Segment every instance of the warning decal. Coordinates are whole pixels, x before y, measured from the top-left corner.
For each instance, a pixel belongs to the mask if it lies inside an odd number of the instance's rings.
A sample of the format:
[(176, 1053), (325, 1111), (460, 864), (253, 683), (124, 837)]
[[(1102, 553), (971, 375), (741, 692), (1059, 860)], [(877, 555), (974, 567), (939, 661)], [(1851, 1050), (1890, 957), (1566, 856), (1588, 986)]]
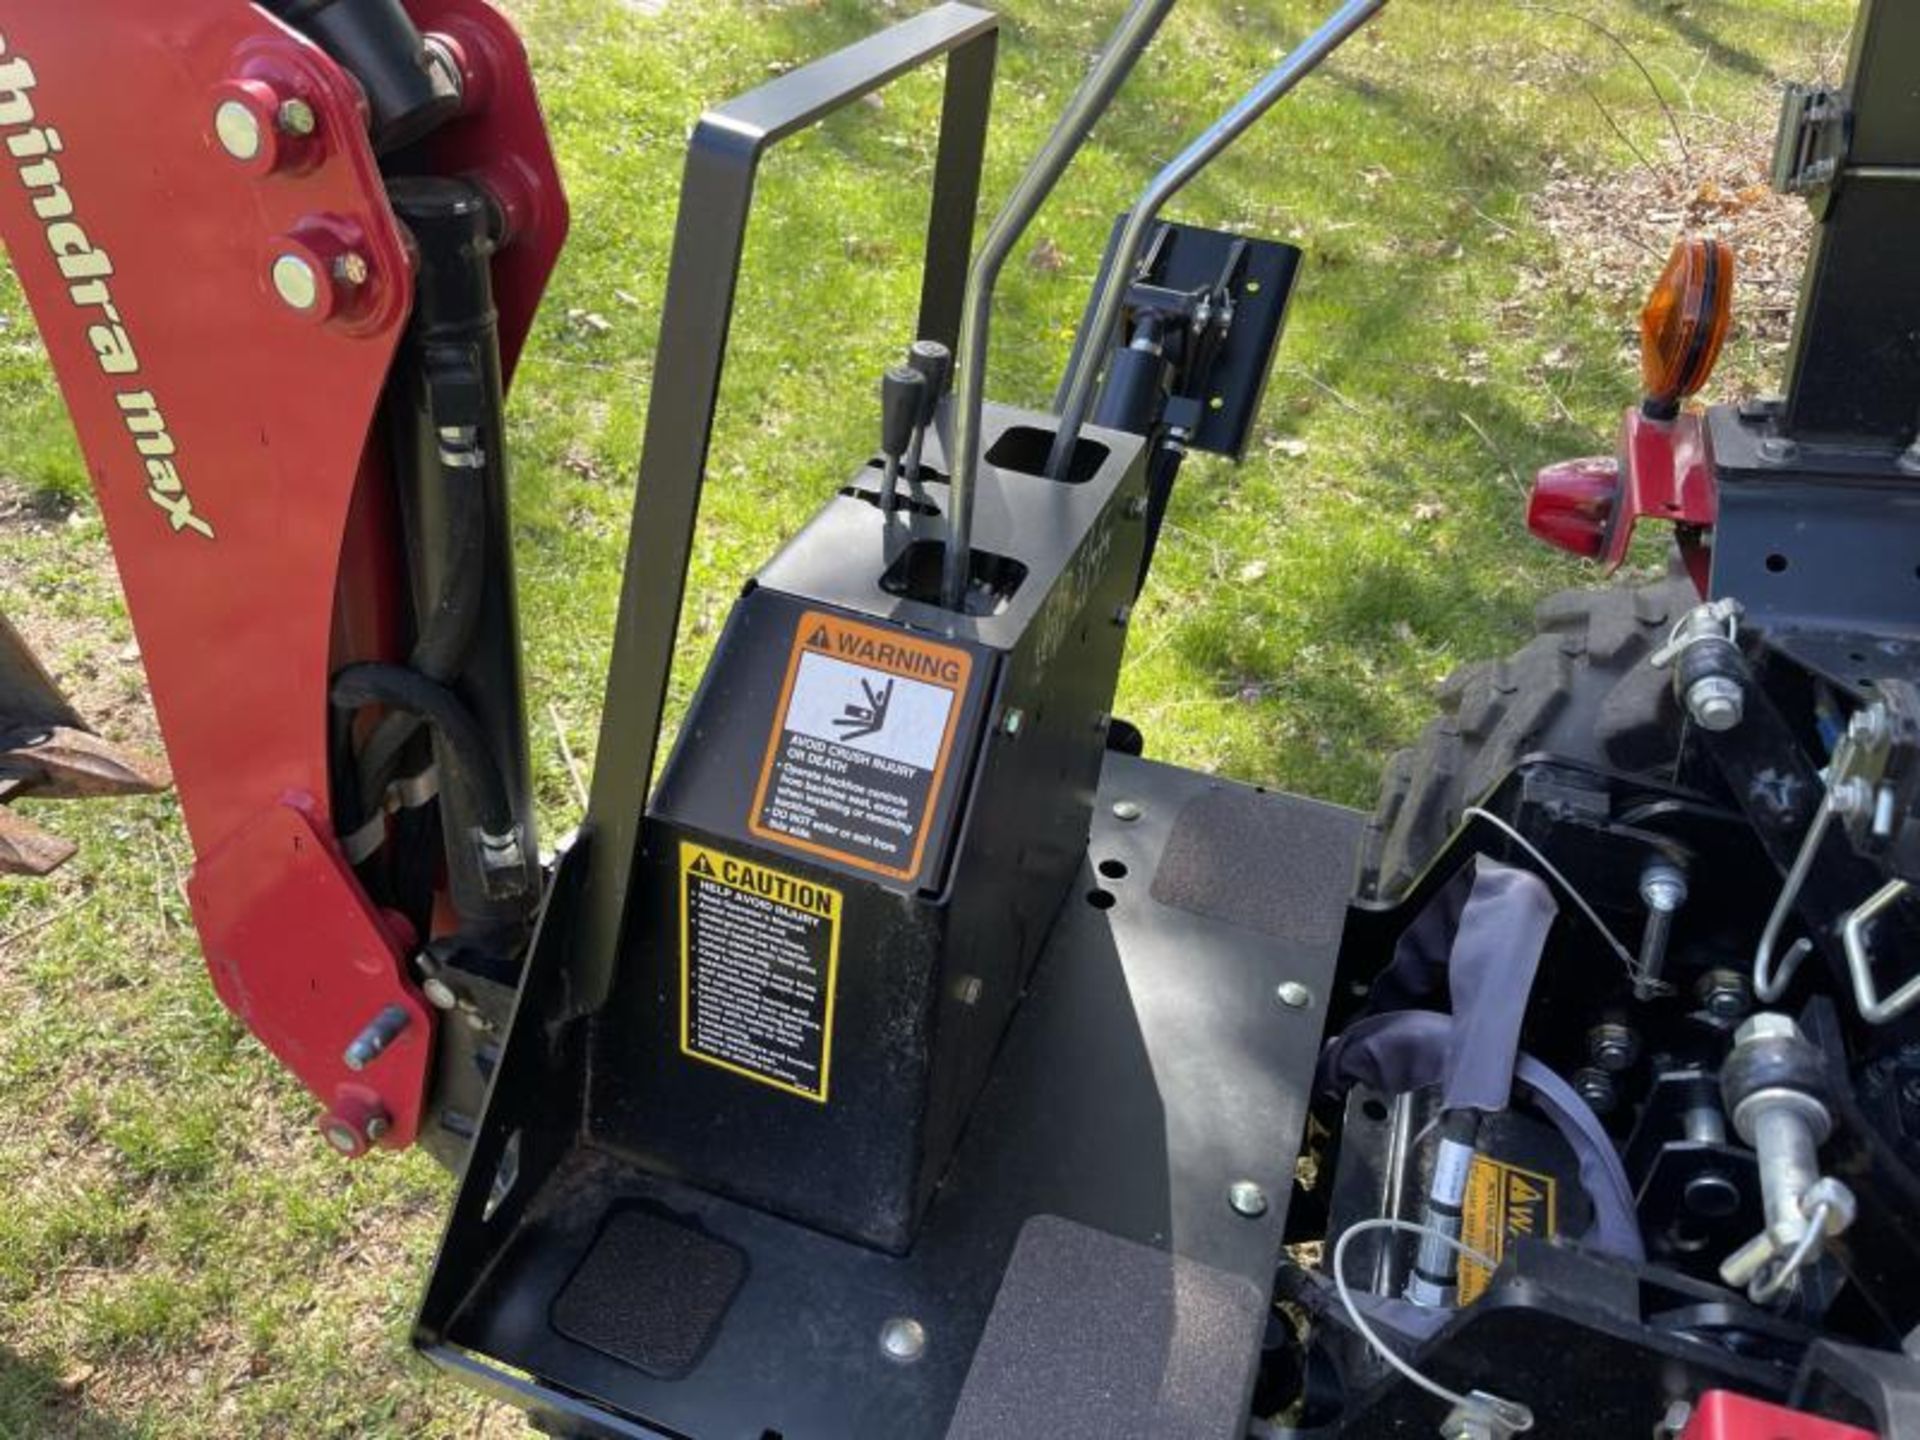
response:
[[(1525, 1235), (1546, 1238), (1556, 1234), (1556, 1182), (1553, 1177), (1525, 1170), (1476, 1153), (1470, 1170), (1463, 1205), (1461, 1243), (1499, 1263), (1503, 1259), (1510, 1237)], [(1459, 1303), (1466, 1306), (1487, 1290), (1492, 1272), (1476, 1262), (1462, 1257), (1459, 1272)]]
[(838, 890), (683, 840), (680, 844), (681, 906), (681, 1051), (688, 1056), (823, 1104), (827, 1101), (842, 895)]
[(911, 879), (919, 873), (932, 812), (938, 798), (971, 669), (971, 657), (962, 650), (818, 612), (807, 612), (800, 620), (748, 826), (754, 834), (899, 879)]

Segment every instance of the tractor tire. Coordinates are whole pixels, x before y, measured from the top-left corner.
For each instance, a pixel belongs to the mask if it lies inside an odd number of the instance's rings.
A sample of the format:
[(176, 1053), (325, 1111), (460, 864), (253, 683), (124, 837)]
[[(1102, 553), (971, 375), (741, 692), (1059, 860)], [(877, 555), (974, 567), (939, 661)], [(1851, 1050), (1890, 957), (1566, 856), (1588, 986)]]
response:
[(1562, 592), (1536, 607), (1536, 637), (1506, 659), (1461, 666), (1436, 692), (1441, 713), (1413, 746), (1395, 754), (1387, 765), (1379, 801), (1362, 843), (1356, 893), (1364, 901), (1398, 900), (1438, 854), (1470, 806), (1480, 801), (1524, 756), (1543, 752), (1639, 775), (1669, 769), (1677, 757), (1681, 714), (1667, 674), (1646, 663), (1682, 616), (1701, 601), (1684, 574), (1648, 585)]

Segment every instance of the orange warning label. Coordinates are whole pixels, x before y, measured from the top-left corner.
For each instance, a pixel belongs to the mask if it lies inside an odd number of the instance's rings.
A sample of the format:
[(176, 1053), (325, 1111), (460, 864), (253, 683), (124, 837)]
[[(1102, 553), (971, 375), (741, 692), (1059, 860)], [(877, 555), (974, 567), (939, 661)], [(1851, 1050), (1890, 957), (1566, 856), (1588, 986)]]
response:
[(748, 825), (754, 835), (897, 879), (913, 879), (920, 871), (933, 812), (940, 796), (972, 666), (965, 650), (821, 612), (806, 612), (799, 623)]
[[(1551, 1177), (1475, 1154), (1462, 1206), (1462, 1244), (1500, 1263), (1512, 1236), (1527, 1235), (1546, 1238), (1556, 1234), (1556, 1181)], [(1461, 1257), (1458, 1291), (1460, 1305), (1470, 1304), (1488, 1289), (1492, 1273), (1478, 1262)]]

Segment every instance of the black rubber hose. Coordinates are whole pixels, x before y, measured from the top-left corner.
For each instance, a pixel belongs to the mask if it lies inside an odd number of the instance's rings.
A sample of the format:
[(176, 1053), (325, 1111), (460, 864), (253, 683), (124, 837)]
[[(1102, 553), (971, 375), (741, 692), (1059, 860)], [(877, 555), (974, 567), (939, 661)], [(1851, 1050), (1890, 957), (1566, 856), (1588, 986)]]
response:
[(487, 500), (482, 471), (442, 464), (440, 468), (448, 507), (442, 581), (437, 595), (420, 619), (418, 635), (409, 660), (410, 666), (437, 683), (448, 684), (462, 672), (471, 650), (481, 612), (487, 540)]
[(441, 789), (457, 789), (474, 797), (480, 822), (490, 834), (503, 835), (512, 831), (517, 821), (485, 735), (477, 721), (450, 689), (405, 666), (362, 662), (345, 668), (334, 677), (329, 696), (334, 707), (352, 712), (376, 704), (410, 715), (431, 726), (443, 742)]
[[(486, 495), (478, 472), (442, 465), (449, 510), (442, 584), (434, 601), (422, 615), (418, 636), (407, 665), (438, 685), (448, 685), (460, 675), (473, 644), (481, 611), (487, 531)], [(361, 748), (357, 763), (362, 814), (371, 814), (378, 810), (407, 744), (418, 731), (421, 720), (416, 714), (397, 710), (383, 718)]]

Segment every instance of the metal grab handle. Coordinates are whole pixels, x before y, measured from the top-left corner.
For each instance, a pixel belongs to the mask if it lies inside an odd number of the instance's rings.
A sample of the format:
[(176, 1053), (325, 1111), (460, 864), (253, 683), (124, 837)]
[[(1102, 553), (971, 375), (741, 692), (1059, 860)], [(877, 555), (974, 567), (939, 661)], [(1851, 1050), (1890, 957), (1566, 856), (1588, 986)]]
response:
[(666, 291), (643, 449), (587, 818), (589, 877), (579, 921), (570, 1014), (596, 1009), (611, 981), (657, 749), (758, 166), (767, 149), (908, 72), (947, 56), (945, 94), (927, 237), (918, 334), (950, 343), (958, 326), (990, 105), (998, 20), (990, 11), (950, 2), (786, 74), (703, 115), (690, 139)]
[(948, 609), (962, 610), (970, 572), (973, 505), (990, 337), (992, 300), (1004, 262), (1099, 118), (1103, 115), (1170, 10), (1174, 0), (1135, 0), (1050, 134), (997, 215), (970, 267), (962, 312), (961, 337), (956, 356), (953, 447), (949, 457), (949, 541), (944, 557), (942, 601)]
[(1848, 915), (1842, 925), (1842, 937), (1859, 1013), (1870, 1024), (1883, 1024), (1899, 1017), (1920, 1000), (1920, 974), (1909, 980), (1891, 995), (1881, 999), (1873, 975), (1873, 958), (1868, 947), (1866, 931), (1873, 920), (1904, 897), (1910, 888), (1906, 880), (1896, 879), (1890, 881)]
[(1113, 252), (1092, 319), (1077, 340), (1063, 390), (1060, 420), (1047, 466), (1049, 476), (1063, 477), (1092, 404), (1094, 389), (1147, 236), (1167, 203), (1196, 175), (1384, 7), (1386, 0), (1347, 0), (1322, 26), (1292, 51), (1226, 113), (1161, 170), (1136, 201)]

